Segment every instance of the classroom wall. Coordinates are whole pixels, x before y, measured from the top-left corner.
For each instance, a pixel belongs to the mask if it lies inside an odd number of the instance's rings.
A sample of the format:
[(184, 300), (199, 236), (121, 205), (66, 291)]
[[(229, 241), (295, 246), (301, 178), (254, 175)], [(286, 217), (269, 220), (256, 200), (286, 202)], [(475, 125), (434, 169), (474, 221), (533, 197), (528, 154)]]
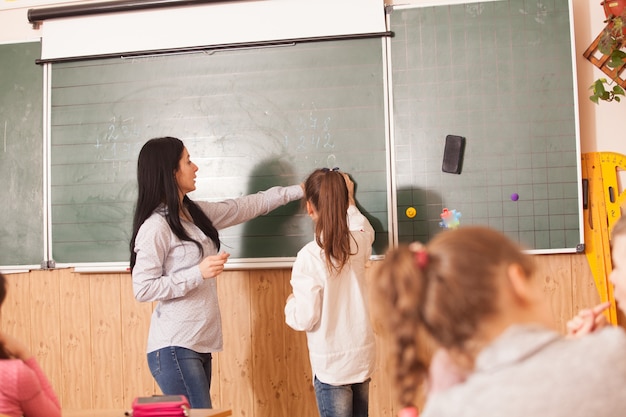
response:
[[(134, 396), (159, 394), (147, 367), (145, 356), (146, 338), (153, 304), (137, 302), (133, 299), (130, 274), (78, 274), (68, 269), (8, 275), (8, 295), (0, 315), (0, 328), (24, 341), (35, 354), (59, 396), (64, 409), (100, 409), (129, 407)], [(276, 417), (315, 417), (317, 413), (311, 381), (305, 334), (294, 331), (284, 324), (283, 306), (290, 291), (290, 269), (226, 271), (218, 279), (218, 290), (223, 319), (224, 351), (215, 355), (212, 392), (215, 408), (233, 408), (233, 416)], [(599, 303), (599, 297), (584, 255), (535, 255), (538, 265), (537, 277), (542, 283), (558, 327), (564, 331), (566, 321), (581, 308)], [(386, 358), (388, 350), (383, 338), (378, 335), (378, 361), (370, 388), (370, 417), (391, 417), (397, 415), (398, 408), (394, 399)], [(369, 279), (375, 279), (378, 262), (370, 269)]]
[[(146, 367), (144, 349), (152, 305), (137, 303), (132, 297), (129, 274), (77, 274), (69, 269), (9, 275), (9, 295), (0, 317), (0, 328), (24, 340), (35, 353), (58, 393), (65, 409), (127, 407), (135, 396), (152, 394), (158, 391)], [(227, 271), (219, 278), (219, 293), (224, 322), (225, 350), (215, 358), (213, 395), (217, 407), (233, 408), (235, 416), (316, 416), (304, 335), (293, 331), (284, 324), (282, 310), (289, 287), (289, 269), (270, 270)], [(574, 1), (574, 17), (580, 110), (581, 152), (608, 151), (626, 153), (626, 143), (611, 135), (613, 122), (626, 104), (602, 103), (596, 106), (587, 99), (587, 87), (602, 73), (582, 57), (582, 53), (602, 29), (603, 12), (599, 2)], [(595, 304), (599, 299), (585, 256), (577, 254), (535, 256), (540, 266), (538, 277), (543, 283), (558, 325), (563, 330), (567, 319), (581, 308)], [(26, 17), (27, 8), (14, 7), (30, 0), (14, 0), (8, 10), (6, 1), (0, 4), (0, 42), (17, 41), (38, 38), (42, 33), (30, 25)], [(371, 417), (392, 416), (397, 412), (384, 359), (386, 347), (379, 339), (379, 363), (371, 388)]]
[(580, 112), (581, 151), (585, 153), (589, 152), (610, 151), (626, 154), (626, 143), (620, 139), (620, 135), (614, 135), (616, 121), (621, 120), (626, 110), (624, 104), (615, 102), (595, 104), (588, 99), (591, 94), (589, 86), (598, 78), (607, 76), (583, 57), (583, 53), (602, 31), (605, 17), (602, 6), (599, 1), (574, 1), (573, 8), (574, 14), (575, 36)]

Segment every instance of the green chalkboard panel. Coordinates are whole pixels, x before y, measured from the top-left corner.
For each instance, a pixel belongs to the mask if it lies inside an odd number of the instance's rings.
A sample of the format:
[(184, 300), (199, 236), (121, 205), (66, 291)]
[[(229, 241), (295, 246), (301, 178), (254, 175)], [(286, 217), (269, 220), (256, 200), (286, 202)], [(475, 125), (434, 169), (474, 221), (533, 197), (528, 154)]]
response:
[[(426, 241), (441, 230), (441, 214), (444, 208), (461, 213), (460, 223), (488, 225), (504, 232), (530, 249), (541, 251), (575, 250), (582, 241), (579, 161), (570, 14), (568, 1), (530, 2), (522, 0), (501, 0), (475, 3), (394, 9), (390, 15), (391, 28), (395, 35), (391, 41), (398, 234), (399, 241)], [(466, 145), (460, 175), (442, 172), (443, 151), (447, 134), (466, 137)], [(415, 208), (415, 217), (407, 216), (406, 209)]]
[[(125, 59), (111, 59), (52, 65), (51, 154), (52, 257), (58, 263), (124, 262), (129, 258), (128, 247), (136, 188), (136, 158), (143, 143), (153, 137), (169, 135), (182, 138), (199, 168), (196, 191), (190, 196), (195, 199), (218, 200), (258, 191), (274, 185), (298, 184), (315, 168), (337, 166), (352, 174), (357, 184), (357, 201), (377, 230), (375, 252), (383, 253), (388, 244), (386, 138), (382, 40), (378, 38), (300, 44), (282, 47)], [(222, 231), (221, 238), (232, 258), (270, 258), (293, 257), (302, 246), (312, 238), (312, 224), (297, 201), (263, 217)]]
[(39, 266), (44, 259), (43, 202), (43, 69), (34, 63), (40, 56), (41, 46), (39, 42), (0, 44), (0, 181), (0, 201), (2, 201), (0, 228), (0, 266)]

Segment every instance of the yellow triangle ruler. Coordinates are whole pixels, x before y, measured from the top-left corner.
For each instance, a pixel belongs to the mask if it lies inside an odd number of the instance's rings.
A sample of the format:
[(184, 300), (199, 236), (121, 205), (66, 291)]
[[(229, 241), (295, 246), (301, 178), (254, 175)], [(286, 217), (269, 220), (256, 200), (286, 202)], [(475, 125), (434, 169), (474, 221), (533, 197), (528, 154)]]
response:
[(626, 169), (626, 156), (612, 152), (594, 152), (582, 154), (583, 203), (585, 251), (601, 300), (611, 302), (611, 306), (608, 312), (609, 320), (612, 324), (617, 324), (617, 312), (613, 292), (613, 287), (608, 279), (612, 269), (610, 238), (610, 231), (621, 215), (621, 206), (626, 198), (626, 193), (620, 193), (618, 172)]

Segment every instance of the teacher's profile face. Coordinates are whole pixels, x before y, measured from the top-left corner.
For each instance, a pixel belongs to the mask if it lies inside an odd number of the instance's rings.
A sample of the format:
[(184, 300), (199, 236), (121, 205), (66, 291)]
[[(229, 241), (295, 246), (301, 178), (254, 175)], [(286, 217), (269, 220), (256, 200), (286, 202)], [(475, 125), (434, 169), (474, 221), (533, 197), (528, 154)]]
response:
[(176, 181), (180, 192), (184, 195), (196, 189), (195, 183), (196, 173), (198, 167), (191, 161), (190, 156), (186, 148), (184, 148), (179, 162), (178, 168), (175, 174)]

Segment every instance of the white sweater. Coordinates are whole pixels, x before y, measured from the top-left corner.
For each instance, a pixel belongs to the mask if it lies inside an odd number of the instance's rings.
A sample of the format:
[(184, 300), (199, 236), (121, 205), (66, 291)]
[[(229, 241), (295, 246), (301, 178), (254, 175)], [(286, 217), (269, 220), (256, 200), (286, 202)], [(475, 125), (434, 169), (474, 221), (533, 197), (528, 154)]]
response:
[(355, 206), (350, 206), (347, 213), (349, 228), (354, 239), (352, 243), (352, 252), (357, 254), (351, 256), (349, 262), (338, 276), (329, 277), (322, 250), (314, 240), (300, 250), (293, 267), (291, 282), (293, 293), (288, 297), (285, 309), (286, 323), (295, 330), (306, 331), (312, 372), (322, 382), (333, 385), (343, 385), (363, 382), (369, 378), (373, 372), (375, 359), (375, 339), (369, 319), (369, 313), (365, 274), (365, 270), (371, 255), (371, 248), (374, 238), (374, 231), (368, 220), (361, 214)]

